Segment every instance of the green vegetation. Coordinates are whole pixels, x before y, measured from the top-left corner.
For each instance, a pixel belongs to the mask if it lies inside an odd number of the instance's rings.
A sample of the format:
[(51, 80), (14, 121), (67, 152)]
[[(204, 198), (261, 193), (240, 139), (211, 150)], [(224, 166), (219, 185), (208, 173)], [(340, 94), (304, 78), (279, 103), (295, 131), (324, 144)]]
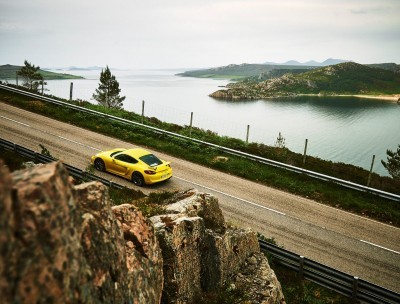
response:
[(384, 69), (372, 67), (351, 62), (344, 63), (311, 70), (303, 73), (287, 73), (280, 77), (268, 79), (260, 82), (250, 79), (235, 83), (231, 83), (227, 85), (227, 90), (220, 90), (213, 93), (209, 96), (216, 98), (235, 100), (258, 99), (287, 96), (294, 96), (304, 94), (311, 94), (334, 95), (342, 94), (351, 95), (362, 94), (367, 95), (400, 94), (400, 74), (388, 69)]
[(101, 71), (100, 78), (100, 82), (98, 87), (93, 95), (93, 99), (97, 100), (100, 105), (109, 109), (113, 108), (118, 109), (123, 109), (123, 101), (125, 100), (125, 96), (121, 97), (120, 95), (121, 89), (119, 88), (119, 84), (114, 75), (112, 75), (107, 65), (106, 69)]
[[(311, 304), (340, 303), (352, 303), (349, 299), (341, 296), (329, 290), (308, 281), (302, 280), (297, 273), (281, 265), (271, 256), (267, 254), (268, 260), (272, 269), (274, 270), (282, 286), (283, 292), (288, 303)], [(118, 205), (126, 203), (134, 204), (145, 216), (151, 216), (157, 214), (162, 214), (164, 210), (164, 205), (173, 203), (177, 200), (182, 198), (177, 195), (177, 192), (157, 192), (151, 193), (147, 197), (139, 190), (135, 190), (127, 188), (120, 189), (108, 188), (109, 194), (113, 205)], [(204, 294), (200, 297), (198, 302), (211, 304), (216, 303), (243, 303), (248, 297), (243, 289), (237, 288), (233, 289), (228, 283), (218, 292)], [(17, 170), (22, 169), (22, 163), (30, 160), (20, 156), (11, 151), (7, 151), (0, 149), (0, 157), (8, 167), (11, 172)], [(258, 234), (258, 237), (270, 242), (275, 243), (273, 239), (268, 240), (262, 235)]]
[(381, 161), (383, 165), (394, 179), (400, 180), (400, 144), (399, 144), (396, 152), (389, 150), (387, 150), (387, 161)]
[(350, 298), (346, 297), (312, 282), (303, 279), (295, 272), (275, 262), (273, 258), (268, 258), (271, 267), (274, 271), (279, 281), (280, 281), (285, 299), (287, 303), (300, 304), (335, 304), (333, 303), (344, 304), (357, 303)]
[[(15, 80), (16, 78), (16, 73), (23, 67), (21, 66), (17, 66), (6, 64), (8, 65), (1, 65), (0, 68), (0, 79), (3, 80), (8, 80), (10, 79)], [(84, 78), (80, 76), (76, 76), (68, 74), (60, 73), (56, 73), (39, 69), (39, 73), (43, 76), (43, 79), (48, 80), (72, 79), (82, 79)]]
[(180, 73), (176, 75), (187, 77), (210, 78), (217, 78), (237, 80), (247, 79), (248, 78), (260, 80), (268, 79), (274, 77), (280, 76), (290, 71), (293, 73), (297, 73), (307, 71), (316, 67), (308, 66), (300, 66), (259, 64), (242, 64), (238, 65), (232, 64), (227, 66), (207, 69), (188, 71)]
[(42, 90), (45, 84), (46, 86), (46, 82), (44, 82), (43, 76), (39, 73), (40, 67), (32, 64), (25, 60), (24, 65), (21, 69), (17, 71), (17, 76), (23, 80), (22, 86), (26, 88), (27, 90), (37, 92), (40, 85), (41, 87), (42, 85)]
[[(305, 175), (301, 175), (277, 168), (250, 161), (237, 156), (226, 154), (216, 149), (194, 143), (189, 140), (182, 140), (148, 130), (139, 126), (127, 125), (70, 109), (50, 104), (12, 93), (0, 89), (0, 100), (25, 109), (110, 136), (116, 137), (121, 140), (148, 147), (209, 167), (315, 200), (332, 206), (361, 214), (393, 225), (400, 226), (400, 203), (345, 188), (329, 182), (319, 181)], [(252, 154), (282, 162), (299, 167), (303, 167), (303, 155), (288, 150), (257, 143), (251, 143), (247, 144), (241, 140), (227, 137), (222, 137), (210, 131), (192, 128), (191, 136), (195, 138)], [(305, 165), (306, 169), (318, 172), (360, 184), (366, 184), (369, 172), (359, 167), (341, 163), (336, 163), (309, 156)], [(400, 194), (400, 181), (387, 177), (383, 177), (373, 173), (371, 179), (370, 186), (385, 191)], [(141, 115), (122, 110), (110, 109), (84, 102), (84, 106), (93, 110), (117, 116), (132, 121), (141, 122)], [(188, 136), (191, 128), (162, 122), (155, 118), (145, 118), (144, 123), (155, 127)], [(218, 161), (219, 156), (227, 157), (227, 161)]]
[(7, 151), (0, 148), (0, 159), (2, 159), (7, 166), (10, 172), (12, 172), (18, 170), (23, 169), (23, 163), (30, 161), (32, 161), (28, 158), (15, 153), (14, 151)]

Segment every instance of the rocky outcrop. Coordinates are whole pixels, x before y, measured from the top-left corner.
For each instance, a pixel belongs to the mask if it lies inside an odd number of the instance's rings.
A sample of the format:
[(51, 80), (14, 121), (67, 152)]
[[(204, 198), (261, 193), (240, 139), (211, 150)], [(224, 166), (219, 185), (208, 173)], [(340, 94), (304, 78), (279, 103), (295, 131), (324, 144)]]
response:
[(7, 169), (0, 162), (0, 232), (0, 297), (3, 303), (136, 303), (159, 303), (161, 298), (162, 280), (162, 265), (161, 254), (151, 223), (135, 210), (125, 206), (111, 208), (106, 189), (101, 183), (93, 182), (74, 187), (62, 163), (54, 163), (21, 171), (17, 171), (10, 175)]
[(64, 166), (57, 162), (10, 173), (0, 160), (0, 299), (5, 303), (194, 303), (205, 293), (216, 292), (228, 281), (235, 288), (245, 289), (250, 299), (245, 303), (284, 303), (281, 288), (265, 257), (261, 254), (255, 233), (249, 230), (227, 227), (216, 197), (193, 190), (178, 193), (173, 204), (165, 206), (166, 214), (147, 219), (131, 204), (111, 206), (106, 187), (96, 181), (74, 186)]
[[(248, 303), (262, 303), (257, 301), (261, 298), (265, 299), (265, 303), (283, 303), (284, 300), (280, 285), (275, 276), (274, 272), (269, 268), (267, 260), (260, 252), (258, 241), (255, 233), (249, 230), (227, 227), (217, 201), (215, 197), (192, 190), (180, 194), (185, 198), (165, 208), (168, 214), (157, 216), (151, 218), (156, 228), (163, 254), (164, 262), (164, 291), (163, 298), (168, 303), (194, 303), (194, 299), (199, 298), (203, 292), (214, 292), (220, 290), (226, 281), (235, 280), (235, 276), (242, 268), (248, 259), (256, 255), (259, 260), (256, 264), (263, 265), (261, 273), (253, 273), (252, 281), (261, 286), (258, 290), (262, 289), (262, 296), (258, 296), (256, 302), (249, 301)], [(248, 288), (247, 293), (254, 292)], [(237, 281), (241, 282), (238, 277)]]

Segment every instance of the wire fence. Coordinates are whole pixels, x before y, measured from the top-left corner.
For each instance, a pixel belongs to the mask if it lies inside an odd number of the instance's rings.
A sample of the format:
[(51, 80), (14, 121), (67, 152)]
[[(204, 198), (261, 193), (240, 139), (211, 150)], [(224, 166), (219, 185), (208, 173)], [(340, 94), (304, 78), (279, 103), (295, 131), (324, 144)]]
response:
[(327, 181), (352, 189), (362, 192), (367, 193), (385, 198), (396, 201), (400, 201), (400, 195), (395, 194), (341, 179), (302, 168), (290, 165), (237, 150), (229, 148), (212, 143), (189, 137), (183, 135), (147, 125), (115, 116), (95, 111), (69, 103), (63, 102), (58, 100), (33, 93), (21, 90), (8, 86), (0, 84), (0, 88), (19, 94), (36, 98), (46, 102), (76, 110), (77, 111), (97, 116), (106, 119), (124, 124), (138, 126), (157, 133), (162, 134), (186, 141), (189, 141), (207, 146), (224, 152), (228, 154), (239, 156), (262, 164), (279, 168), (295, 173), (303, 174), (322, 181)]
[[(183, 125), (188, 125), (193, 114), (193, 126), (225, 136), (233, 137), (245, 141), (262, 143), (271, 146), (275, 145), (279, 132), (285, 139), (285, 144), (292, 152), (303, 153), (306, 138), (308, 141), (308, 155), (336, 162), (348, 163), (369, 170), (374, 154), (377, 160), (374, 164), (372, 171), (388, 177), (388, 173), (379, 160), (386, 159), (386, 149), (395, 149), (396, 138), (400, 139), (399, 134), (390, 135), (395, 128), (385, 128), (390, 129), (382, 135), (382, 126), (374, 129), (374, 133), (368, 132), (369, 138), (362, 134), (357, 135), (361, 130), (365, 131), (365, 126), (354, 127), (353, 123), (345, 122), (345, 126), (341, 124), (343, 119), (332, 119), (332, 124), (327, 124), (326, 119), (331, 117), (331, 112), (327, 114), (320, 112), (323, 116), (320, 120), (317, 115), (311, 120), (304, 115), (300, 115), (302, 107), (297, 104), (295, 109), (281, 107), (283, 103), (270, 103), (266, 111), (265, 103), (250, 102), (244, 103), (236, 102), (227, 106), (228, 102), (208, 98), (207, 95), (217, 88), (219, 83), (226, 85), (227, 81), (208, 84), (206, 88), (190, 86), (190, 81), (187, 89), (179, 83), (188, 78), (182, 77), (168, 78), (167, 82), (160, 76), (154, 80), (138, 75), (128, 75), (120, 72), (119, 82), (122, 89), (122, 95), (127, 96), (124, 105), (125, 110), (141, 113), (143, 99), (145, 103), (145, 116), (154, 117), (162, 121)], [(85, 75), (85, 79), (63, 80), (51, 80), (47, 82), (45, 93), (67, 99), (71, 97), (70, 87), (73, 82), (72, 98), (84, 100), (95, 103), (92, 96), (98, 86), (99, 70)], [(373, 146), (368, 143), (375, 137)], [(394, 124), (388, 118), (388, 123)], [(202, 79), (197, 81), (211, 81)], [(15, 83), (15, 79), (8, 82)], [(141, 96), (140, 100), (135, 96)], [(366, 140), (362, 143), (364, 136)], [(193, 94), (189, 90), (194, 90)]]

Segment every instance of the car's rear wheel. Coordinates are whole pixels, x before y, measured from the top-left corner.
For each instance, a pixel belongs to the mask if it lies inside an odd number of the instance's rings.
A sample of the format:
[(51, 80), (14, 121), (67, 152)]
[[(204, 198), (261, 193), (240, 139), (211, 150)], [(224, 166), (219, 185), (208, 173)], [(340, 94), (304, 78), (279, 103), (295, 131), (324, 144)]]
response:
[(105, 165), (102, 159), (98, 158), (94, 161), (94, 165), (95, 169), (99, 170), (100, 171), (105, 171)]
[(132, 177), (132, 181), (135, 185), (139, 186), (143, 186), (145, 184), (144, 179), (141, 173), (137, 172), (133, 172)]

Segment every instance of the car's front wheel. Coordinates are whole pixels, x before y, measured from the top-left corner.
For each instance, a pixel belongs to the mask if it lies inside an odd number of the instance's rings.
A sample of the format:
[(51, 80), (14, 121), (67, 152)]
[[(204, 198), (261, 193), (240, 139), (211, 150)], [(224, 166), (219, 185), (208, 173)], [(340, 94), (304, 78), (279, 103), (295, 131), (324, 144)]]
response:
[(139, 186), (143, 186), (145, 184), (144, 179), (141, 173), (137, 172), (133, 172), (132, 177), (132, 181), (135, 185)]
[(99, 170), (100, 171), (105, 171), (105, 165), (102, 159), (98, 158), (94, 161), (94, 165), (95, 169)]

